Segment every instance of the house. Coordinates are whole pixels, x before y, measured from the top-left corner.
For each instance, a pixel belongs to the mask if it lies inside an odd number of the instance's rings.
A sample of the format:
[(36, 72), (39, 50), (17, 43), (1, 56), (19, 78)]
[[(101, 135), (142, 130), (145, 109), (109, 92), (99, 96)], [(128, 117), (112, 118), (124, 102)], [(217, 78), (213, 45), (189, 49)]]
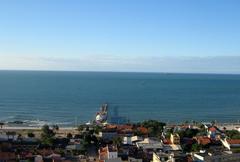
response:
[(188, 161), (188, 156), (186, 154), (180, 153), (169, 153), (171, 154), (160, 152), (154, 152), (153, 154), (153, 158), (152, 162), (177, 162), (179, 161), (184, 162), (188, 162), (189, 160)]
[(43, 162), (43, 157), (40, 155), (36, 155), (34, 159), (34, 162)]
[(66, 146), (66, 150), (83, 150), (84, 148), (82, 144), (70, 144), (72, 145), (68, 145)]
[(153, 158), (152, 162), (164, 162), (169, 161), (170, 162), (171, 159), (172, 161), (173, 155), (170, 155), (162, 152), (156, 153), (155, 151), (153, 154)]
[(131, 157), (129, 157), (128, 160), (128, 162), (142, 162), (143, 160), (142, 159), (138, 159)]
[(142, 148), (144, 150), (153, 150), (157, 151), (158, 150), (163, 149), (163, 144), (160, 142), (149, 138), (145, 138), (143, 141), (137, 142), (136, 141), (136, 145), (138, 148)]
[(117, 159), (118, 157), (118, 151), (116, 146), (110, 145), (106, 145), (108, 146), (99, 149), (99, 160), (105, 160), (103, 161), (107, 160), (112, 159)]
[(168, 145), (164, 144), (163, 147), (163, 151), (167, 153), (171, 152), (175, 152), (182, 151), (182, 149), (181, 145), (169, 144)]
[(81, 139), (70, 139), (70, 141), (66, 147), (66, 150), (71, 150), (69, 151), (76, 150), (83, 150), (84, 148), (83, 144), (83, 140)]
[(229, 150), (236, 149), (236, 148), (240, 148), (240, 140), (238, 139), (225, 139), (227, 138), (223, 139), (223, 141), (221, 138), (221, 141), (222, 143), (224, 147), (225, 147)]
[(128, 145), (132, 145), (136, 143), (137, 142), (143, 141), (143, 138), (138, 136), (134, 136), (132, 137), (124, 137), (123, 140), (123, 144)]
[(239, 162), (240, 160), (240, 154), (230, 154), (226, 152), (220, 152), (217, 154), (213, 154), (205, 152), (201, 152), (199, 153), (195, 153), (194, 156), (194, 160), (198, 162)]
[(215, 139), (217, 131), (217, 129), (213, 126), (212, 126), (207, 129), (207, 133), (209, 138)]
[(215, 126), (210, 126), (209, 128), (208, 126), (207, 132), (207, 136), (212, 139), (219, 139), (224, 135), (223, 131), (222, 131)]
[(128, 136), (129, 137), (133, 135), (133, 127), (134, 126), (130, 125), (124, 124), (126, 125), (117, 125), (117, 129), (116, 127), (118, 135), (118, 136), (125, 137), (123, 136)]
[(211, 139), (209, 137), (205, 136), (197, 136), (196, 138), (195, 136), (195, 141), (196, 139), (197, 143), (204, 146), (210, 144), (211, 143)]
[(180, 136), (179, 135), (175, 133), (176, 134), (171, 134), (170, 136), (170, 140), (172, 144), (176, 144), (179, 145), (180, 143)]
[(111, 140), (118, 135), (117, 133), (117, 129), (115, 128), (104, 128), (103, 130), (99, 132), (98, 137), (102, 138), (104, 140)]

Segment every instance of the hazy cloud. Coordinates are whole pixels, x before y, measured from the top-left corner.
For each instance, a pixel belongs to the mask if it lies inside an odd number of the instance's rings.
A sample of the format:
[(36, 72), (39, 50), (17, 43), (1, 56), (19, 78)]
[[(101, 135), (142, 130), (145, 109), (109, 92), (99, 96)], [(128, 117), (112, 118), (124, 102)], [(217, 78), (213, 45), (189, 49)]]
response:
[(151, 57), (141, 56), (129, 57), (106, 55), (86, 55), (81, 57), (75, 58), (51, 57), (16, 56), (0, 56), (0, 69), (19, 70), (55, 70), (88, 71), (124, 71), (147, 72), (173, 72), (196, 73), (240, 73), (240, 56), (227, 56), (205, 57), (157, 57), (153, 56)]

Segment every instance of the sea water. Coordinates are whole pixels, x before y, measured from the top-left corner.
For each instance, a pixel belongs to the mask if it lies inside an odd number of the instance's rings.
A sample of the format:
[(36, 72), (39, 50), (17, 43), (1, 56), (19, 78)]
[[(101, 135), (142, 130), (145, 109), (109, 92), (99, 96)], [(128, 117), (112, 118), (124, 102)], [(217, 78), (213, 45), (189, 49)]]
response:
[(196, 121), (211, 121), (215, 120), (223, 122), (233, 122), (238, 120), (240, 116), (240, 75), (198, 74), (179, 74), (157, 73), (142, 73), (98, 72), (58, 72), (36, 71), (0, 71), (0, 121), (10, 122), (17, 121), (21, 121), (33, 126), (53, 123), (67, 126), (87, 122), (94, 119), (97, 112), (101, 104), (108, 103), (109, 109), (113, 108), (117, 108), (118, 114), (127, 118), (132, 122), (136, 122), (149, 119), (155, 119), (166, 122), (179, 122), (195, 120)]

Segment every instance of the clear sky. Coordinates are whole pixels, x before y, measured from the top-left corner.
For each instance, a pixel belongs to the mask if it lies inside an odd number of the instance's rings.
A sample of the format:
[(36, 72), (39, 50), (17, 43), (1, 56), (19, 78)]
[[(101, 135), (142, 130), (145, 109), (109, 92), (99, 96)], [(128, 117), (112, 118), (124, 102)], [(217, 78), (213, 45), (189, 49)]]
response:
[(138, 71), (161, 72), (188, 72), (221, 73), (240, 73), (240, 0), (0, 0), (0, 69), (50, 70), (74, 70), (107, 71)]

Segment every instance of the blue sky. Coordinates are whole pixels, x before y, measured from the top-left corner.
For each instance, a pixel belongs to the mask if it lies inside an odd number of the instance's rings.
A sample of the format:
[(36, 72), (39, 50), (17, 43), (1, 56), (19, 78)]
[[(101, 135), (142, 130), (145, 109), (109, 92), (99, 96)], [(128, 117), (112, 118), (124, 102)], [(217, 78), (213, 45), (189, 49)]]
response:
[(130, 71), (175, 72), (234, 73), (240, 73), (240, 0), (234, 0), (134, 0), (50, 0), (20, 0), (2, 0), (0, 3), (0, 69), (52, 70), (74, 70), (107, 71)]

